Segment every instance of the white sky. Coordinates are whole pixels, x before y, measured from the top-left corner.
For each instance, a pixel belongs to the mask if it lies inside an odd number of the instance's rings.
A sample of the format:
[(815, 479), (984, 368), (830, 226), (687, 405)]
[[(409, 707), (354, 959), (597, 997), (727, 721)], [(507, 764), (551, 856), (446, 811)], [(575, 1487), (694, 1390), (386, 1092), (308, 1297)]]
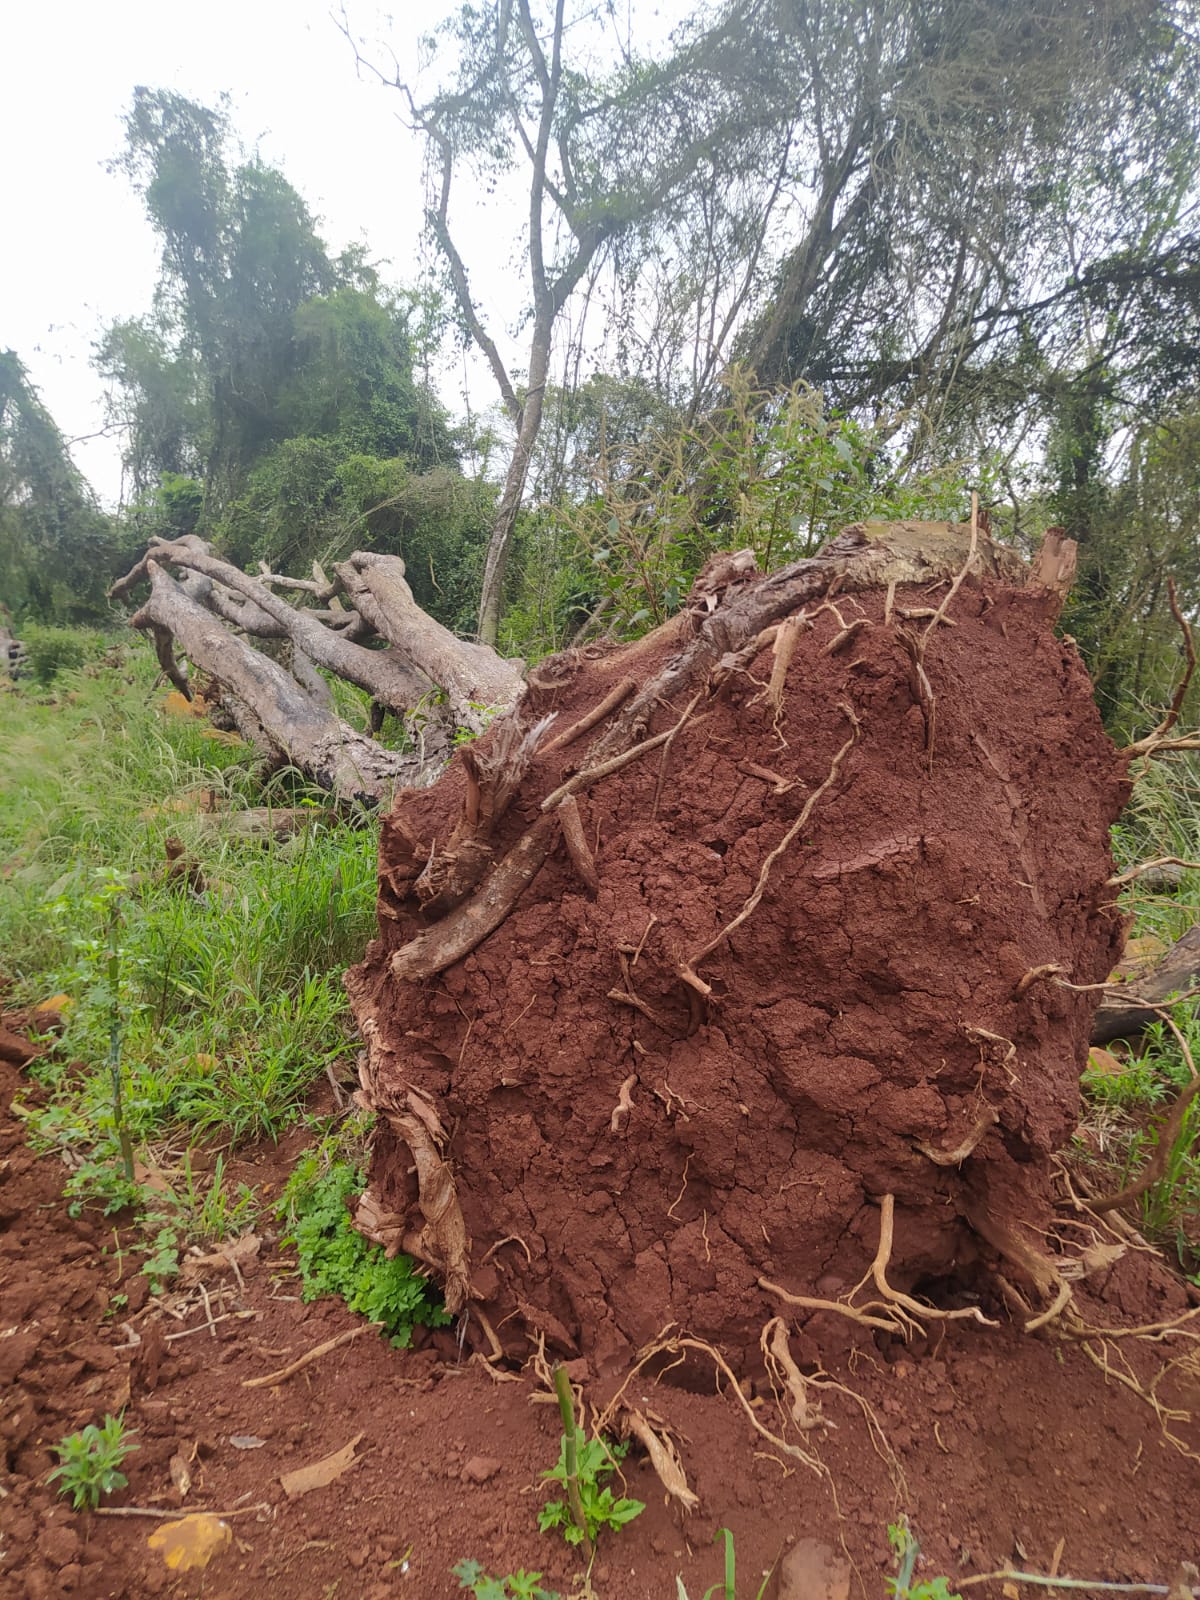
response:
[[(356, 71), (352, 51), (333, 21), (328, 0), (208, 0), (198, 7), (171, 0), (11, 0), (0, 8), (0, 135), (4, 147), (3, 240), (0, 244), (0, 348), (15, 348), (68, 440), (95, 432), (103, 423), (101, 383), (89, 363), (92, 344), (104, 323), (148, 310), (157, 272), (160, 246), (124, 176), (103, 170), (122, 147), (122, 117), (136, 84), (170, 88), (211, 106), (228, 89), (236, 134), (286, 174), (321, 220), (321, 233), (333, 251), (363, 237), (390, 281), (412, 281), (416, 274), (423, 191), (418, 143), (396, 119), (399, 96)], [(449, 0), (427, 0), (388, 19), (371, 0), (347, 0), (351, 24), (360, 35), (387, 38), (402, 63), (413, 59), (415, 39), (449, 9)], [(75, 460), (107, 502), (121, 489), (118, 444), (113, 439), (92, 439), (73, 446)]]

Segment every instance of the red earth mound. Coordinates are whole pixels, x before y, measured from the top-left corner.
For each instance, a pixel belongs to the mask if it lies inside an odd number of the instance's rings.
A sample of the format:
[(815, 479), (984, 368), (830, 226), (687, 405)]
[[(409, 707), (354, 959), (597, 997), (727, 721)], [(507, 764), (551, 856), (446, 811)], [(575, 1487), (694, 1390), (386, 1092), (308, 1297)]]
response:
[[(450, 1308), (472, 1307), (467, 1337), (523, 1360), (533, 1339), (614, 1375), (669, 1323), (720, 1346), (734, 1363), (760, 1368), (759, 1334), (787, 1294), (839, 1301), (869, 1272), (894, 1204), (894, 1235), (875, 1302), (895, 1307), (894, 1290), (990, 1314), (997, 1248), (1020, 1303), (1040, 1310), (1061, 1284), (1034, 1231), (1051, 1217), (1053, 1157), (1075, 1129), (1093, 998), (1060, 985), (1103, 982), (1124, 936), (1110, 889), (1108, 830), (1128, 795), (1123, 763), (1103, 731), (1076, 648), (1055, 634), (1047, 595), (992, 575), (955, 593), (944, 624), (931, 616), (947, 587), (863, 585), (823, 605), (832, 574), (797, 588), (740, 572), (727, 588), (701, 587), (688, 614), (639, 645), (544, 663), (520, 708), (428, 790), (402, 794), (382, 831), (379, 938), (347, 982), (364, 1037), (363, 1098), (381, 1111), (363, 1230), (424, 1257), (446, 1283)], [(546, 797), (583, 772), (561, 831)], [(846, 1322), (804, 1312), (823, 1351)], [(638, 739), (640, 753), (615, 770), (594, 771)], [(559, 737), (604, 705), (607, 715), (569, 742)], [(638, 724), (614, 707), (631, 679)]]

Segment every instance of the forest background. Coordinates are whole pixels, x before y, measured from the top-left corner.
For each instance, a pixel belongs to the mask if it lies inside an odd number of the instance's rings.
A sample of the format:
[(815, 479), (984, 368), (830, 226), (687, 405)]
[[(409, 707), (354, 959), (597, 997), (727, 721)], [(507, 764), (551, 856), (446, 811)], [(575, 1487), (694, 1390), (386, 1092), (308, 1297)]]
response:
[[(749, 545), (768, 569), (809, 553), (842, 524), (867, 516), (965, 516), (975, 489), (997, 536), (1029, 552), (1052, 524), (1081, 542), (1080, 578), (1066, 614), (1113, 732), (1131, 733), (1167, 694), (1179, 657), (1165, 579), (1174, 576), (1186, 615), (1200, 607), (1200, 328), (1198, 17), (1191, 4), (881, 0), (736, 0), (695, 10), (667, 36), (648, 7), (500, 0), (450, 13), (411, 59), (344, 11), (329, 21), (329, 51), (396, 103), (396, 140), (421, 151), (425, 173), (424, 272), (396, 285), (363, 246), (332, 252), (305, 200), (280, 169), (237, 143), (227, 108), (151, 87), (132, 91), (113, 179), (132, 186), (163, 246), (158, 286), (143, 314), (107, 325), (93, 352), (124, 469), (120, 506), (102, 507), (14, 351), (0, 352), (0, 598), (22, 628), (116, 622), (105, 591), (152, 537), (199, 533), (237, 563), (299, 573), (360, 548), (403, 555), (417, 601), (449, 626), (530, 658), (606, 629), (628, 637), (670, 615), (709, 553)], [(495, 403), (455, 415), (437, 378), (471, 350)], [(500, 277), (512, 312), (496, 318), (487, 284)], [(388, 151), (370, 152), (385, 182)]]

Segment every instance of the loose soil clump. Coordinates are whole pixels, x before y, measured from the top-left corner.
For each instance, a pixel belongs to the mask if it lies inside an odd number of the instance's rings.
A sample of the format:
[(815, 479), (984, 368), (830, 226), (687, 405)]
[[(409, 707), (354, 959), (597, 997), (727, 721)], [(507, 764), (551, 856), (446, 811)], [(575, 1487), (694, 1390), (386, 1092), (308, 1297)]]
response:
[(932, 1321), (1062, 1312), (1067, 1284), (1037, 1234), (1052, 1218), (1055, 1157), (1075, 1128), (1094, 997), (1065, 986), (1102, 983), (1122, 948), (1107, 832), (1129, 794), (1124, 763), (1103, 731), (1076, 647), (1053, 632), (1058, 599), (973, 534), (909, 527), (849, 530), (824, 557), (762, 580), (738, 557), (705, 573), (684, 615), (635, 646), (558, 657), (532, 673), (523, 705), (456, 761), (435, 788), (402, 793), (382, 832), (379, 938), (347, 981), (364, 1038), (363, 1099), (382, 1113), (360, 1227), (431, 1265), (475, 1348), (524, 1361), (534, 1343), (614, 1378), (669, 1325), (719, 1347), (737, 1371), (763, 1369), (762, 1330), (781, 1310), (800, 1319), (820, 1352), (839, 1346), (856, 1322), (908, 1337)]

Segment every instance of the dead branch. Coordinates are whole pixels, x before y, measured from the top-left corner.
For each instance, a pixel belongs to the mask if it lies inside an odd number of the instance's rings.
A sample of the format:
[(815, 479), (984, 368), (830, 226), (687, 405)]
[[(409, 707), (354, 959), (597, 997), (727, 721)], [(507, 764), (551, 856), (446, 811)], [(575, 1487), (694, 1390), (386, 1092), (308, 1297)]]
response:
[(242, 1381), (242, 1387), (251, 1388), (273, 1387), (281, 1384), (325, 1355), (359, 1337), (363, 1332), (378, 1331), (383, 1325), (380, 1321), (361, 1324), (319, 1344), (297, 1359), (270, 1374)]
[(1165, 749), (1195, 747), (1195, 738), (1191, 735), (1187, 742), (1168, 739), (1169, 734), (1177, 722), (1197, 664), (1196, 651), (1191, 627), (1179, 607), (1174, 580), (1168, 578), (1168, 590), (1170, 609), (1183, 637), (1186, 660), (1185, 670), (1176, 688), (1168, 711), (1152, 732), (1124, 749), (1121, 753), (1130, 760), (1143, 756), (1150, 757)]
[(1167, 866), (1177, 866), (1183, 869), (1200, 871), (1200, 863), (1171, 855), (1159, 857), (1139, 864), (1123, 873), (1109, 878), (1106, 883), (1107, 888), (1120, 888), (1134, 881), (1141, 876), (1153, 870)]
[(1136, 1179), (1117, 1194), (1088, 1202), (1088, 1209), (1098, 1214), (1116, 1209), (1139, 1197), (1164, 1177), (1169, 1159), (1182, 1134), (1188, 1110), (1200, 1090), (1200, 1076), (1196, 1075), (1189, 1051), (1187, 1058), (1193, 1072), (1192, 1080), (1178, 1095), (1167, 1117), (1160, 1127), (1155, 1149)]

